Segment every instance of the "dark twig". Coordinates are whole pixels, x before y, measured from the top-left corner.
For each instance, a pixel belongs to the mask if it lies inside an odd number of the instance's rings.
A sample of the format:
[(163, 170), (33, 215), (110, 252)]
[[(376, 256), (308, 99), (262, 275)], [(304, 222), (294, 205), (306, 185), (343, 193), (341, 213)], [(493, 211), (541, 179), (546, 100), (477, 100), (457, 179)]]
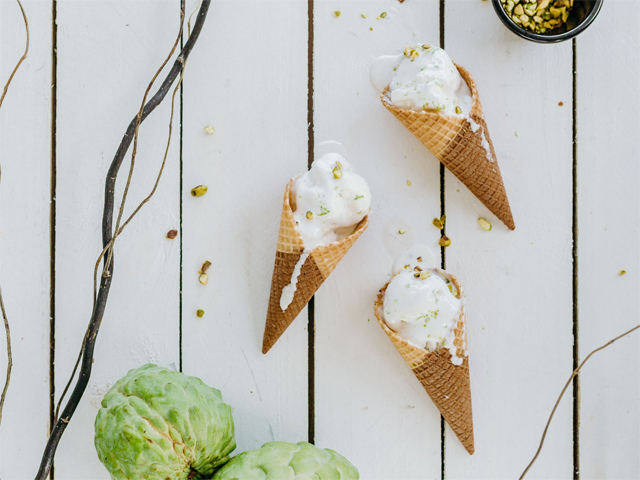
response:
[(567, 389), (571, 384), (575, 376), (579, 374), (582, 367), (592, 355), (614, 343), (614, 342), (640, 328), (640, 324), (613, 339), (604, 345), (592, 351), (580, 364), (577, 369), (573, 371), (571, 376), (565, 385), (553, 408), (546, 425), (537, 451), (533, 458), (520, 477), (520, 480), (522, 480), (537, 459), (542, 449), (545, 438), (552, 419), (559, 404), (563, 396)]
[[(172, 85), (182, 72), (185, 64), (202, 30), (210, 4), (212, 0), (203, 0), (192, 32), (165, 79), (156, 93), (146, 104), (143, 109), (130, 123), (118, 149), (107, 174), (105, 185), (105, 200), (102, 224), (103, 247), (107, 249), (112, 245), (112, 241), (122, 230), (122, 226), (114, 233), (113, 228), (114, 198), (116, 177), (127, 151), (139, 126), (158, 105), (163, 101)], [(36, 480), (44, 480), (49, 473), (58, 444), (65, 429), (76, 409), (88, 384), (92, 368), (93, 354), (96, 339), (104, 313), (113, 275), (114, 259), (112, 254), (109, 275), (101, 275), (100, 284), (90, 322), (83, 342), (81, 364), (77, 382), (61, 415), (57, 420), (49, 438), (44, 452), (39, 470), (36, 476)], [(105, 257), (105, 270), (107, 266), (107, 261)], [(182, 9), (184, 13), (184, 0)]]
[[(7, 349), (7, 356), (8, 360), (5, 384), (1, 395), (0, 396), (0, 423), (1, 425), (3, 409), (10, 381), (12, 368), (13, 364), (11, 344), (10, 326), (6, 312), (1, 289), (0, 287), (0, 308), (2, 313), (6, 335)], [(16, 73), (23, 61), (27, 58), (30, 40), (28, 21), (26, 14), (20, 0), (16, 0), (19, 6), (23, 17), (26, 33), (26, 39), (25, 50), (22, 56), (17, 63), (6, 84), (0, 97), (0, 109), (1, 107), (10, 85)]]

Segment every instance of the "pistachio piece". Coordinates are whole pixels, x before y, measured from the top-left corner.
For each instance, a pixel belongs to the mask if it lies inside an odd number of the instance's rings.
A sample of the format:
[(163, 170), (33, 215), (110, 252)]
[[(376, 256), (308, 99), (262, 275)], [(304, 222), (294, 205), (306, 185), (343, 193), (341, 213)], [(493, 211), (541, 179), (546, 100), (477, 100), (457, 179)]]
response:
[(166, 234), (166, 238), (170, 239), (174, 239), (177, 237), (178, 231), (174, 229), (175, 230), (171, 230)]
[(207, 134), (212, 135), (215, 131), (215, 129), (211, 126), (209, 125), (205, 127), (204, 130)]
[(478, 218), (478, 222), (482, 228), (486, 231), (491, 231), (492, 227), (491, 223), (485, 219), (481, 217), (482, 218)]
[(451, 245), (451, 239), (445, 235), (443, 235), (439, 241), (439, 245), (443, 247), (447, 247)]
[(404, 229), (399, 229), (398, 233), (401, 235), (407, 232), (406, 231), (405, 229)]
[(342, 166), (341, 162), (337, 161), (336, 160), (336, 164), (337, 168), (341, 170), (343, 166)]
[(424, 270), (420, 267), (418, 266), (415, 266), (414, 271), (417, 271), (420, 272)]
[(379, 17), (382, 18), (386, 18), (387, 14), (387, 12), (382, 12)]
[(422, 275), (421, 274), (420, 272), (416, 272), (415, 274), (414, 272), (414, 277), (418, 278)]
[(514, 8), (513, 14), (518, 15), (518, 16), (523, 14), (524, 12), (523, 6), (519, 4)]
[(208, 282), (208, 274), (204, 273), (201, 273), (199, 277), (199, 281), (201, 284), (206, 285)]
[(196, 311), (196, 315), (198, 318), (202, 318), (204, 316), (205, 312), (203, 309), (199, 309)]
[(306, 216), (306, 217), (308, 220), (312, 220), (314, 216), (312, 211), (307, 211)]
[(406, 182), (407, 186), (411, 186), (412, 185), (410, 181), (408, 179)]
[(404, 50), (404, 52), (403, 52), (405, 57), (409, 57), (411, 52), (412, 48), (411, 46), (407, 46)]
[(622, 269), (624, 270), (620, 270), (619, 273), (619, 275), (625, 275), (627, 273), (626, 270)]
[(460, 106), (456, 106), (455, 109), (456, 114), (461, 114), (462, 112), (462, 108), (461, 110)]
[(197, 197), (202, 196), (206, 194), (208, 190), (208, 187), (204, 185), (199, 185), (191, 190), (191, 195)]
[(367, 18), (368, 14), (366, 13), (361, 13), (361, 17), (365, 19)]
[(427, 278), (431, 275), (430, 272), (426, 271), (425, 271), (421, 273), (419, 278), (423, 280)]
[(203, 274), (208, 270), (211, 265), (211, 262), (207, 260), (207, 261), (204, 262), (201, 268), (198, 272), (199, 274)]
[(426, 50), (429, 50), (431, 47), (431, 45), (429, 44), (423, 44), (421, 47)]
[(333, 12), (335, 16), (336, 17), (340, 17), (341, 13), (341, 11), (339, 10), (337, 10)]
[(333, 174), (334, 178), (339, 179), (342, 177), (342, 173), (338, 167), (335, 167), (333, 170)]

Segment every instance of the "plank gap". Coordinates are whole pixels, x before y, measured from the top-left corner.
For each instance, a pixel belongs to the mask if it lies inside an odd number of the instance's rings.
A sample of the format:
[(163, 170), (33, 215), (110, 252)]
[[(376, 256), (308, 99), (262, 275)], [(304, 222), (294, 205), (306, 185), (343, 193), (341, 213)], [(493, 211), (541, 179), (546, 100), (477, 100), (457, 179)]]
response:
[[(56, 215), (57, 161), (57, 141), (56, 137), (57, 125), (57, 0), (52, 0), (52, 48), (51, 53), (52, 57), (51, 78), (51, 154), (50, 167), (51, 173), (49, 225), (50, 259), (50, 301), (49, 305), (50, 311), (49, 354), (49, 418), (48, 435), (50, 435), (55, 421), (55, 333), (56, 322), (55, 318), (56, 278), (55, 274), (56, 260)], [(53, 480), (55, 465), (52, 461), (49, 478)]]
[[(443, 416), (440, 414), (441, 426), (441, 480), (445, 479), (446, 433), (446, 422)], [(439, 5), (439, 40), (440, 46), (443, 50), (445, 47), (445, 0), (440, 0)], [(439, 176), (440, 174), (440, 213), (441, 217), (446, 215), (445, 202), (445, 168), (444, 164), (440, 163)], [(445, 247), (441, 247), (441, 267), (444, 271), (446, 268), (446, 256)], [(442, 235), (446, 235), (446, 226), (443, 226)]]
[[(578, 158), (577, 143), (577, 43), (575, 37), (572, 41), (572, 292), (573, 308), (572, 312), (573, 348), (573, 370), (579, 367), (579, 349), (578, 284), (578, 190), (577, 167)], [(580, 376), (576, 375), (573, 380), (573, 475), (575, 480), (580, 479), (579, 446), (580, 406)]]
[[(314, 54), (314, 0), (308, 0), (308, 79), (307, 86), (308, 90), (307, 95), (308, 151), (308, 168), (310, 168), (314, 160), (314, 81), (313, 72), (314, 66), (313, 62)], [(315, 320), (314, 297), (312, 297), (307, 307), (308, 317), (308, 443), (315, 444)]]
[[(179, 230), (178, 234), (179, 242), (179, 297), (178, 308), (179, 336), (178, 340), (179, 344), (179, 371), (183, 373), (183, 243), (182, 239), (183, 219), (183, 104), (184, 82), (180, 82), (179, 102), (180, 108), (179, 117), (180, 121), (179, 130)], [(184, 31), (180, 41), (180, 51), (184, 46)], [(179, 15), (181, 15), (181, 9), (179, 8)]]

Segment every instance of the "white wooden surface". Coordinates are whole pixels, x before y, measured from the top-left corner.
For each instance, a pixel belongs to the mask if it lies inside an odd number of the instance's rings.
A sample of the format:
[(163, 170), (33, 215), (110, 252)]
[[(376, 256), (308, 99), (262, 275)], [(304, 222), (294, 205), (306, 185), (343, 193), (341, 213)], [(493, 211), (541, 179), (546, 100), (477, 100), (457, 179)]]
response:
[[(572, 222), (574, 205), (578, 213), (578, 340), (580, 357), (639, 321), (639, 159), (640, 8), (634, 0), (607, 0), (598, 19), (577, 41), (577, 204), (572, 203), (573, 45), (535, 45), (515, 37), (500, 24), (488, 1), (446, 0), (443, 35), (448, 53), (475, 76), (517, 225), (516, 232), (507, 231), (450, 173), (445, 176), (446, 229), (454, 244), (446, 250), (446, 268), (458, 275), (467, 292), (476, 453), (470, 458), (447, 427), (443, 443), (439, 413), (376, 324), (371, 306), (378, 289), (388, 280), (393, 257), (416, 241), (436, 246), (439, 233), (430, 223), (440, 212), (440, 165), (380, 104), (367, 72), (372, 59), (415, 42), (440, 42), (440, 2), (433, 0), (315, 1), (311, 33), (307, 1), (214, 1), (201, 37), (189, 61), (166, 169), (158, 191), (118, 242), (114, 283), (99, 339), (91, 384), (61, 443), (54, 468), (58, 479), (108, 479), (93, 450), (93, 422), (102, 394), (126, 371), (148, 361), (180, 369), (218, 388), (234, 409), (239, 453), (274, 439), (299, 442), (315, 432), (316, 445), (337, 449), (357, 465), (363, 479), (443, 478), (516, 479), (535, 451), (548, 414), (573, 365)], [(136, 112), (149, 79), (170, 48), (180, 20), (177, 0), (57, 1), (57, 83), (52, 86), (52, 2), (24, 0), (32, 32), (30, 56), (18, 74), (0, 114), (1, 213), (0, 278), (12, 325), (15, 368), (0, 432), (0, 475), (4, 480), (34, 477), (48, 430), (50, 381), (59, 396), (74, 362), (90, 314), (93, 264), (99, 253), (104, 175), (128, 122)], [(307, 167), (309, 141), (307, 131), (308, 40), (313, 33), (314, 141), (318, 154), (324, 141), (334, 141), (370, 184), (374, 196), (371, 226), (315, 296), (314, 421), (309, 425), (307, 313), (306, 309), (266, 357), (260, 351), (277, 233), (281, 195), (287, 180)], [(582, 376), (579, 439), (581, 479), (640, 479), (639, 338), (637, 333), (589, 361)], [(542, 454), (527, 478), (573, 478), (574, 412), (570, 390), (558, 410)], [(164, 150), (170, 109), (167, 101), (142, 125), (137, 166), (126, 211), (130, 211), (150, 190)], [(0, 77), (3, 83), (22, 51), (24, 36), (17, 7), (11, 0), (0, 0)], [(57, 92), (56, 127), (55, 279), (49, 278), (52, 92)], [(199, 285), (196, 272), (206, 259), (212, 262), (209, 285)], [(55, 359), (49, 358), (50, 314), (55, 320)], [(194, 199), (188, 191), (199, 183), (209, 185), (209, 194)], [(495, 228), (485, 233), (476, 223), (478, 215), (488, 218)], [(49, 290), (55, 285), (55, 311), (50, 311)], [(180, 230), (176, 240), (165, 239), (167, 230)], [(211, 137), (202, 131), (207, 124), (217, 129)], [(0, 373), (7, 365), (0, 346)], [(50, 361), (55, 361), (55, 379), (49, 376)]]

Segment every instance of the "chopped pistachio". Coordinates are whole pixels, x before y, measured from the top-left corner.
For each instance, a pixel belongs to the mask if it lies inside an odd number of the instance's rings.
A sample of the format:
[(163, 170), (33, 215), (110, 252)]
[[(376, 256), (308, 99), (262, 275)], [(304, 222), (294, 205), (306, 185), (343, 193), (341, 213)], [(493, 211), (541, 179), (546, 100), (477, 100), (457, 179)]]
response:
[(403, 52), (405, 57), (409, 57), (411, 52), (412, 48), (411, 46), (407, 46), (404, 50), (404, 52)]
[(435, 227), (441, 230), (445, 227), (444, 226), (440, 219), (436, 218), (434, 218), (432, 222)]
[(380, 14), (380, 18), (386, 18), (387, 14), (387, 12), (383, 12)]
[(430, 44), (423, 44), (422, 47), (423, 49), (428, 50), (432, 47), (431, 46)]
[(374, 28), (370, 27), (370, 31), (374, 30), (372, 29)]
[(205, 312), (203, 309), (198, 309), (196, 313), (196, 315), (198, 318), (202, 318), (204, 316)]
[(573, 0), (501, 0), (502, 7), (514, 23), (522, 27), (535, 33), (544, 33), (549, 30), (557, 28), (567, 22), (573, 4)]
[(211, 265), (211, 262), (207, 260), (207, 261), (204, 262), (201, 268), (198, 272), (198, 273), (203, 274), (208, 270)]
[(462, 112), (462, 108), (461, 110), (460, 106), (456, 106), (455, 109), (456, 114), (461, 114)]
[(202, 196), (206, 194), (208, 190), (208, 187), (204, 185), (199, 185), (191, 190), (191, 195), (197, 197)]
[(336, 164), (337, 168), (341, 170), (343, 166), (342, 166), (341, 162), (337, 161)]
[(422, 263), (422, 261), (423, 261), (421, 256), (419, 257), (417, 257), (417, 261)]
[(204, 273), (201, 273), (199, 277), (199, 281), (201, 284), (206, 285), (208, 282), (208, 274)]
[(439, 241), (439, 245), (443, 247), (447, 247), (451, 245), (451, 239), (445, 235), (443, 235)]
[(411, 186), (412, 185), (410, 181), (408, 179), (406, 183), (407, 183), (407, 186)]
[(337, 10), (333, 12), (335, 16), (336, 17), (340, 17), (341, 13), (341, 11), (339, 10)]
[(427, 278), (431, 275), (430, 272), (426, 271), (423, 272), (422, 271), (419, 278), (423, 280)]
[(417, 271), (420, 272), (424, 270), (420, 267), (418, 266), (415, 266), (414, 271)]
[(619, 275), (625, 275), (627, 273), (626, 270), (622, 269), (624, 270), (620, 270), (619, 273)]
[(564, 105), (562, 101), (561, 100), (558, 104), (558, 106), (563, 106)]
[(414, 277), (418, 278), (422, 275), (421, 274), (420, 272), (416, 272), (415, 274), (414, 272)]
[(333, 174), (334, 178), (339, 179), (342, 177), (342, 173), (337, 166), (333, 170)]
[(491, 231), (492, 227), (491, 223), (485, 219), (483, 218), (478, 218), (478, 222), (482, 228), (486, 231)]
[(209, 125), (205, 127), (204, 130), (207, 134), (212, 135), (215, 131), (214, 127), (213, 127)]
[(171, 230), (166, 234), (166, 238), (171, 239), (175, 239), (178, 233), (178, 231), (174, 229), (175, 230)]
[(399, 229), (398, 233), (402, 235), (402, 234), (406, 233), (406, 230), (404, 229)]
[(362, 18), (366, 19), (368, 15), (367, 13), (363, 13), (361, 14)]
[(306, 214), (306, 218), (309, 220), (312, 220), (314, 215), (312, 211), (308, 211)]

